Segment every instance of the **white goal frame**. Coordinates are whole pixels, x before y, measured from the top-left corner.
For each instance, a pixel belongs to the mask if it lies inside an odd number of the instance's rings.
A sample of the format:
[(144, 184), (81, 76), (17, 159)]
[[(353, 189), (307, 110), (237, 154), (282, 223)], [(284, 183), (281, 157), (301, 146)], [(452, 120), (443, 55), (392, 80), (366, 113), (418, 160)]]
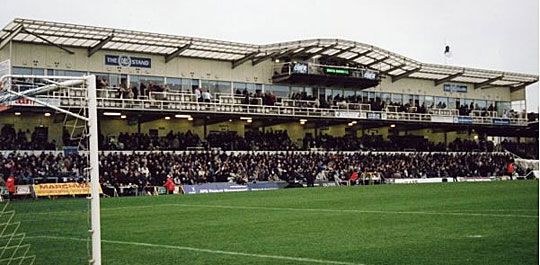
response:
[[(5, 104), (23, 98), (30, 100), (38, 104), (85, 121), (88, 123), (88, 131), (89, 143), (88, 148), (90, 175), (90, 188), (91, 190), (89, 199), (91, 200), (91, 227), (89, 231), (91, 234), (91, 243), (92, 247), (91, 256), (89, 263), (95, 265), (101, 265), (101, 236), (100, 213), (100, 194), (99, 171), (98, 126), (96, 84), (96, 75), (88, 75), (80, 77), (58, 76), (18, 75), (5, 75), (0, 78), (0, 93), (0, 103)], [(85, 84), (87, 96), (87, 101), (86, 106), (82, 105), (79, 108), (87, 108), (88, 112), (88, 118), (61, 108), (35, 97), (41, 94), (59, 89), (65, 87), (75, 86)], [(19, 79), (40, 79), (45, 81), (49, 84), (39, 87), (32, 88), (24, 91), (18, 91), (12, 90), (11, 83), (14, 78)]]

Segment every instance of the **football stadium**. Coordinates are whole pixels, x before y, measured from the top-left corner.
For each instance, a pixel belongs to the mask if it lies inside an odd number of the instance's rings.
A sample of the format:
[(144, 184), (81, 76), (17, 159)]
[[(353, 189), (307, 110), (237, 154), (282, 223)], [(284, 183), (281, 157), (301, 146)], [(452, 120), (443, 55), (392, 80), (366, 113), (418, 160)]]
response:
[(526, 112), (526, 88), (538, 82), (538, 74), (473, 68), (423, 62), (371, 44), (342, 39), (307, 39), (261, 45), (59, 22), (15, 18), (0, 30), (0, 169), (2, 192), (0, 231), (0, 264), (341, 264), (345, 265), (406, 264), (538, 264), (538, 113)]

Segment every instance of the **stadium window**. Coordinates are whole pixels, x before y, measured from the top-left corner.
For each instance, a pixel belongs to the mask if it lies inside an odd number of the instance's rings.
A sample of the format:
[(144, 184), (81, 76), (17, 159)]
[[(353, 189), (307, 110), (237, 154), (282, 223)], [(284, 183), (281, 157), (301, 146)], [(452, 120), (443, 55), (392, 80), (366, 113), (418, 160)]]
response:
[(477, 100), (475, 103), (475, 109), (486, 109), (487, 107), (486, 101), (484, 100)]
[(343, 94), (343, 89), (332, 89), (332, 93), (335, 99), (336, 95), (337, 96), (343, 97), (344, 93)]
[(166, 84), (168, 85), (171, 90), (176, 91), (181, 91), (182, 87), (182, 79), (178, 78), (169, 78), (168, 76)]
[(382, 102), (381, 94), (382, 93), (378, 92), (373, 93), (375, 94), (375, 102)]
[(185, 93), (191, 93), (192, 89), (191, 80), (189, 79), (181, 79), (181, 91)]
[(457, 109), (459, 108), (457, 99), (455, 98), (448, 98), (448, 102), (447, 107), (450, 109)]
[(54, 74), (54, 70), (52, 69), (47, 69), (47, 76), (53, 76)]
[(265, 90), (273, 94), (277, 97), (282, 98), (287, 98), (289, 94), (289, 88), (288, 86), (276, 85), (266, 85), (265, 88)]
[(403, 94), (403, 102), (404, 106), (406, 104), (412, 105), (410, 106), (414, 105), (413, 99), (411, 95), (407, 94)]
[(470, 99), (465, 99), (464, 102), (465, 106), (471, 110), (471, 105), (474, 110), (474, 101)]
[(521, 112), (526, 110), (525, 104), (525, 100), (519, 100), (517, 101), (512, 101), (511, 104), (511, 109), (518, 112)]
[(18, 75), (44, 75), (45, 71), (45, 69), (40, 68), (36, 68), (18, 67), (13, 67), (12, 69), (12, 73)]
[(293, 98), (294, 96), (302, 93), (303, 91), (304, 93), (304, 87), (296, 87), (292, 86), (290, 91), (290, 95), (289, 97)]
[(414, 96), (414, 101), (416, 106), (424, 106), (425, 108), (424, 96), (420, 95), (414, 95), (413, 98)]
[(313, 92), (313, 88), (309, 87), (305, 87), (305, 90), (304, 91), (308, 97), (313, 97), (314, 93)]
[(449, 105), (448, 98), (444, 97), (435, 97), (436, 108), (448, 108), (448, 103)]
[(403, 98), (402, 94), (398, 94), (394, 93), (391, 96), (391, 101), (396, 104), (401, 104), (399, 105), (403, 104)]
[(435, 104), (434, 105), (434, 101), (433, 96), (425, 96), (424, 101), (426, 107), (429, 108), (433, 108)]
[(499, 116), (503, 116), (504, 113), (509, 111), (511, 108), (511, 103), (506, 101), (498, 101), (496, 105), (497, 113)]
[(199, 88), (199, 80), (197, 79), (191, 79), (191, 89), (192, 91), (197, 88)]
[[(230, 94), (232, 93), (231, 88), (231, 84), (230, 82), (222, 81), (218, 81), (217, 84), (217, 89), (218, 93), (225, 94), (231, 95)], [(262, 90), (262, 87), (261, 88)]]
[(216, 81), (205, 80), (201, 80), (201, 88), (204, 90), (209, 92), (213, 95), (217, 94), (216, 93)]
[(362, 98), (363, 103), (365, 103), (369, 102), (369, 92), (361, 91), (359, 92)]
[(382, 101), (386, 103), (390, 103), (391, 100), (390, 93), (383, 93), (382, 96)]
[(233, 89), (235, 94), (242, 95), (244, 90), (248, 90), (247, 89), (246, 83), (233, 82)]
[(350, 97), (353, 101), (355, 96), (355, 91), (353, 90), (345, 89), (344, 92), (344, 96), (345, 98), (349, 98)]

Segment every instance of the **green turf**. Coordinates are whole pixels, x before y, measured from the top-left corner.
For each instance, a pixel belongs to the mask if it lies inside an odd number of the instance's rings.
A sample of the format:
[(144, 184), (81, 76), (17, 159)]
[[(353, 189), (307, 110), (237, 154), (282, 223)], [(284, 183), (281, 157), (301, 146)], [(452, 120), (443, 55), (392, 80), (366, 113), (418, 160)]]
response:
[[(538, 181), (509, 181), (508, 182), (402, 185), (323, 188), (176, 196), (109, 198), (102, 200), (102, 212), (103, 264), (318, 264), (313, 260), (324, 262), (363, 264), (538, 264)], [(86, 264), (87, 242), (72, 239), (85, 238), (87, 225), (87, 202), (83, 199), (59, 199), (55, 200), (26, 201), (11, 203), (22, 223), (20, 230), (29, 236), (27, 242), (32, 244), (31, 252), (37, 256), (36, 264)], [(231, 253), (200, 252), (194, 249), (235, 252)], [(282, 258), (264, 256), (242, 255), (237, 253), (278, 256)], [(160, 246), (138, 245), (133, 242), (155, 244)], [(57, 236), (63, 238), (44, 238), (39, 236)]]

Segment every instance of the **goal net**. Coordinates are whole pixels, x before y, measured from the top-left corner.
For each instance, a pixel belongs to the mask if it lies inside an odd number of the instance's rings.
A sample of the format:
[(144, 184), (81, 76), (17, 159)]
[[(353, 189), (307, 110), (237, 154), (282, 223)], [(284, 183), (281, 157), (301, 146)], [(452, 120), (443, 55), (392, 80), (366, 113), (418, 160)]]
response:
[(0, 264), (101, 264), (101, 243), (99, 197), (100, 192), (99, 175), (96, 85), (95, 76), (67, 77), (53, 76), (12, 75), (8, 74), (0, 78), (0, 104), (15, 112), (7, 114), (13, 116), (12, 130), (29, 127), (23, 125), (37, 120), (24, 117), (26, 113), (38, 113), (44, 117), (37, 121), (42, 128), (45, 124), (57, 136), (61, 133), (60, 142), (56, 142), (56, 150), (19, 150), (1, 151), (0, 160), (9, 163), (12, 170), (3, 173), (2, 180), (14, 179), (16, 191), (10, 193), (7, 183), (3, 189), (0, 217)]

